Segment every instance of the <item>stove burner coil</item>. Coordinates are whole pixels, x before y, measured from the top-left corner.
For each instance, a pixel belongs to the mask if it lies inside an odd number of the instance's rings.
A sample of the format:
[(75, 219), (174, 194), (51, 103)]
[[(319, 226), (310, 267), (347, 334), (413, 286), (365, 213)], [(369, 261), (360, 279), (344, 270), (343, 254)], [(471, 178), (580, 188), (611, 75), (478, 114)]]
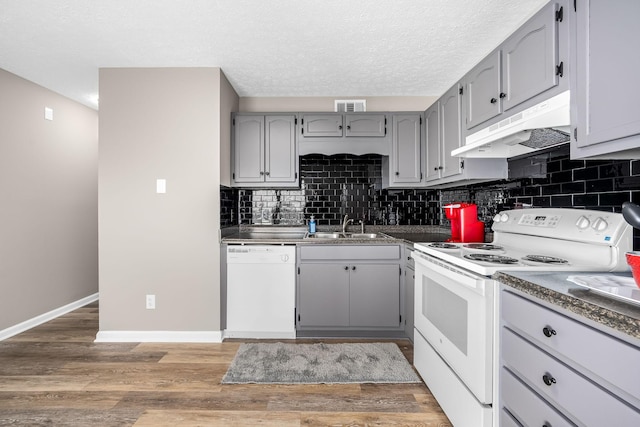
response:
[(501, 250), (504, 248), (503, 247), (496, 245), (484, 243), (468, 243), (470, 244), (466, 244), (463, 246), (470, 249), (489, 250)]
[(446, 243), (436, 242), (428, 245), (430, 247), (441, 249), (456, 249), (457, 247), (458, 246), (450, 243)]
[(522, 258), (524, 260), (536, 262), (548, 264), (564, 264), (568, 262), (568, 261), (563, 259), (549, 256), (539, 255), (528, 255)]
[(485, 254), (467, 254), (469, 255), (464, 255), (464, 259), (465, 258), (475, 261), (487, 262), (497, 264), (513, 264), (518, 263), (518, 260), (513, 258), (508, 257), (499, 255)]

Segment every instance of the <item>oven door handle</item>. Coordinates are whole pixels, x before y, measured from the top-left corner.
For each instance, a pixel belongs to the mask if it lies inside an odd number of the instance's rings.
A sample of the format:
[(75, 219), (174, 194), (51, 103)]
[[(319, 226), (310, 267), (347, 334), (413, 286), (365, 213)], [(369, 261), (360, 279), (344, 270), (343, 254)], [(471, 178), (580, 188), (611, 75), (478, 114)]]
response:
[[(473, 274), (430, 256), (415, 251), (412, 255), (416, 261), (416, 271), (420, 267), (425, 268), (443, 277), (447, 283), (455, 283), (455, 286), (460, 286), (479, 295), (484, 296), (486, 291), (486, 283), (488, 279), (486, 277)], [(455, 279), (453, 276), (455, 273)]]

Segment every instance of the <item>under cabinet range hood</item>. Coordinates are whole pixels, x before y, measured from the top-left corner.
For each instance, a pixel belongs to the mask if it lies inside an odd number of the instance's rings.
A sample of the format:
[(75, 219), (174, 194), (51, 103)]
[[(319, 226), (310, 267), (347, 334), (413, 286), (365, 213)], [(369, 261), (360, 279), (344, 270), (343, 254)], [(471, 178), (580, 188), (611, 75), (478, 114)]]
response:
[(465, 145), (451, 152), (451, 156), (471, 158), (508, 158), (523, 155), (569, 142), (570, 112), (570, 95), (568, 90), (551, 98), (467, 136)]

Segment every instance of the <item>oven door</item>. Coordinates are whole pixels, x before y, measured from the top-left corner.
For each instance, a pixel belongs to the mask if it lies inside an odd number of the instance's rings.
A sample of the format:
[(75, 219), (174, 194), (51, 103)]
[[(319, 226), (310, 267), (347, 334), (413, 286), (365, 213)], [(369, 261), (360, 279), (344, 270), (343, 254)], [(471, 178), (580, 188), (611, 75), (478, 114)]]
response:
[(486, 277), (473, 274), (415, 250), (413, 256), (416, 261), (415, 275), (415, 328), (427, 341), (473, 394), (480, 403), (487, 405), (492, 403), (492, 380), (493, 314), (494, 281)]

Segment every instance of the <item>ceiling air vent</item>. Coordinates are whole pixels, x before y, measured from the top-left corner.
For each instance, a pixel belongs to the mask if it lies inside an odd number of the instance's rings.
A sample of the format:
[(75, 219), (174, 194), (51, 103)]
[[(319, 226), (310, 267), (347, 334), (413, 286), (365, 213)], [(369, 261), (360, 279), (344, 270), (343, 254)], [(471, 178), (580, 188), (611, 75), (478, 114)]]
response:
[(335, 100), (335, 112), (366, 112), (366, 100)]

